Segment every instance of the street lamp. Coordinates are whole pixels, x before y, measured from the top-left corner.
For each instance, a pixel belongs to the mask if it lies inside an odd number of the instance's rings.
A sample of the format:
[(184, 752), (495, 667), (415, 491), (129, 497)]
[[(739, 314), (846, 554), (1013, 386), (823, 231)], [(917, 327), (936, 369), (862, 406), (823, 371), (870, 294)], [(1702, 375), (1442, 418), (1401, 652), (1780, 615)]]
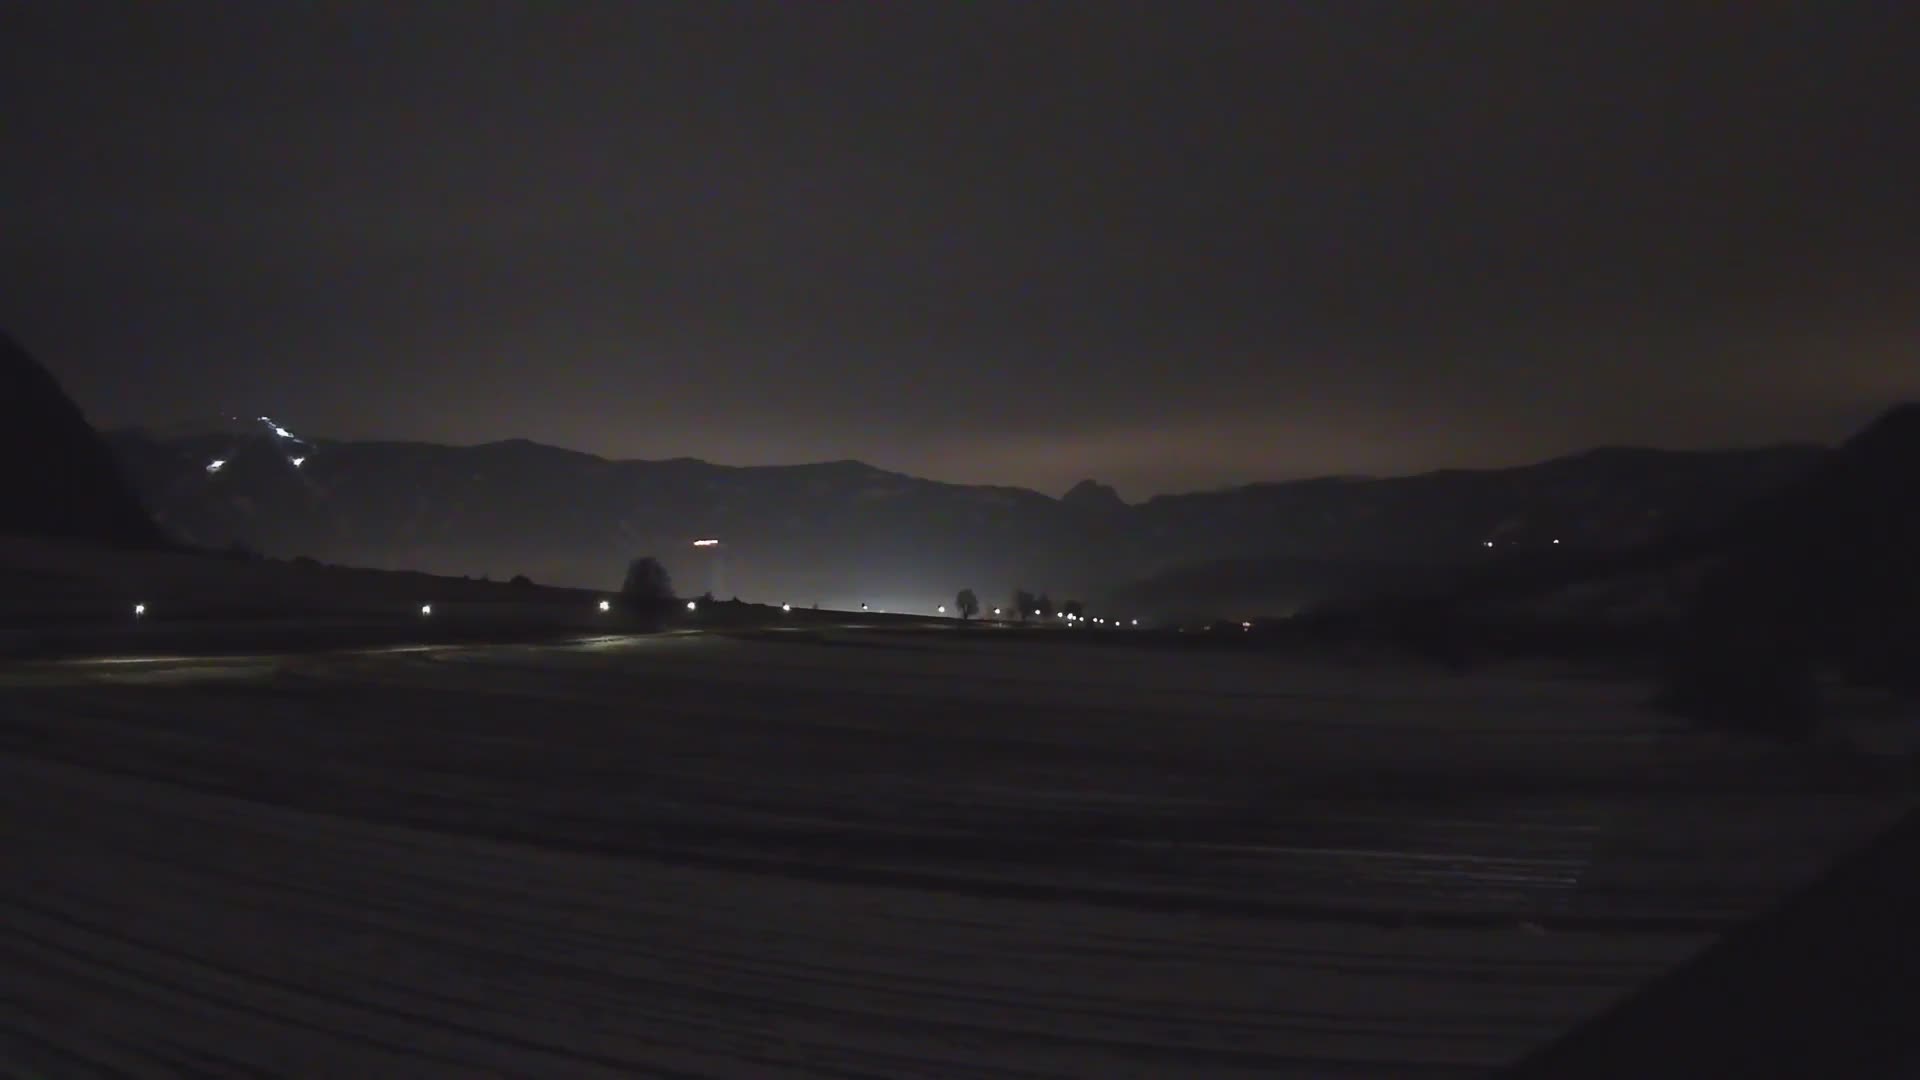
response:
[(686, 609), (689, 611), (697, 611), (697, 601), (689, 600), (686, 604)]
[(422, 604), (420, 608), (420, 615), (423, 617), (429, 617), (432, 613), (432, 604)]
[(133, 614), (136, 619), (145, 617), (147, 609), (145, 603), (137, 603), (133, 605)]
[(939, 605), (937, 608), (937, 613), (941, 614), (945, 614), (946, 610), (945, 605)]
[(603, 599), (598, 602), (598, 610), (603, 613), (609, 612), (611, 606), (609, 600)]

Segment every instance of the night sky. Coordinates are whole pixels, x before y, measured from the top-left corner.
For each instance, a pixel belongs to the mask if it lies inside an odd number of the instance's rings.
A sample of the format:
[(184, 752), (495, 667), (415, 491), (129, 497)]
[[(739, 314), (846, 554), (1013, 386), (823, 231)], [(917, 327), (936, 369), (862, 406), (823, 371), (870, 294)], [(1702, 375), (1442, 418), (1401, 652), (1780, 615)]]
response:
[(1899, 4), (1199, 3), (561, 3), (12, 2), (0, 21), (0, 322), (44, 359), (101, 426), (268, 412), (304, 435), (474, 442), (520, 436), (618, 457), (696, 456), (739, 465), (855, 458), (937, 479), (1062, 488), (1091, 475), (1133, 496), (1258, 479), (1518, 463), (1599, 444), (1740, 445), (1840, 437), (1895, 400), (1920, 396), (1919, 36)]

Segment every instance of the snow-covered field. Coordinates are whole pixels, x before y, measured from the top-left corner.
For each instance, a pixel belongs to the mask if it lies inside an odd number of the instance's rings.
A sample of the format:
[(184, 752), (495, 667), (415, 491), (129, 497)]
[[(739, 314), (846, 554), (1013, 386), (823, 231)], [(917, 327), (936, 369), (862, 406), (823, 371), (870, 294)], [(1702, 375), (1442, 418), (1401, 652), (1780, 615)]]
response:
[(1682, 733), (1638, 706), (1644, 688), (1532, 670), (1454, 677), (1407, 669), (1304, 667), (1260, 656), (1097, 648), (989, 634), (765, 632), (245, 659), (37, 664), (0, 671), (0, 1072), (10, 1075), (669, 1076), (1476, 1076), (1551, 1037), (1696, 951), (1723, 926), (1775, 900), (1906, 807), (1788, 751)]

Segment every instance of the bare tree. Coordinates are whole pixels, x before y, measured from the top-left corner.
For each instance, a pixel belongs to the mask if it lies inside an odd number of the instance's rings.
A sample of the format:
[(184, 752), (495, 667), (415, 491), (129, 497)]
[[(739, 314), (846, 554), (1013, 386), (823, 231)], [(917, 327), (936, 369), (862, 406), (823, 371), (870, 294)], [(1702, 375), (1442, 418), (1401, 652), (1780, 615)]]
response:
[(963, 588), (956, 596), (956, 607), (964, 621), (971, 619), (979, 613), (980, 605), (974, 591), (969, 588)]

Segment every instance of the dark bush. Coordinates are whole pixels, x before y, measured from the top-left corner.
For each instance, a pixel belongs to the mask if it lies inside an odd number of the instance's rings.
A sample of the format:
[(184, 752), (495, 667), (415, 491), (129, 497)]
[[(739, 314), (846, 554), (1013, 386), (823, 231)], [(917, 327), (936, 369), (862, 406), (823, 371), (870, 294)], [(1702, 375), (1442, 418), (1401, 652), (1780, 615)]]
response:
[(532, 587), (534, 583), (526, 574), (516, 574), (510, 579), (509, 584), (515, 587), (525, 588)]

